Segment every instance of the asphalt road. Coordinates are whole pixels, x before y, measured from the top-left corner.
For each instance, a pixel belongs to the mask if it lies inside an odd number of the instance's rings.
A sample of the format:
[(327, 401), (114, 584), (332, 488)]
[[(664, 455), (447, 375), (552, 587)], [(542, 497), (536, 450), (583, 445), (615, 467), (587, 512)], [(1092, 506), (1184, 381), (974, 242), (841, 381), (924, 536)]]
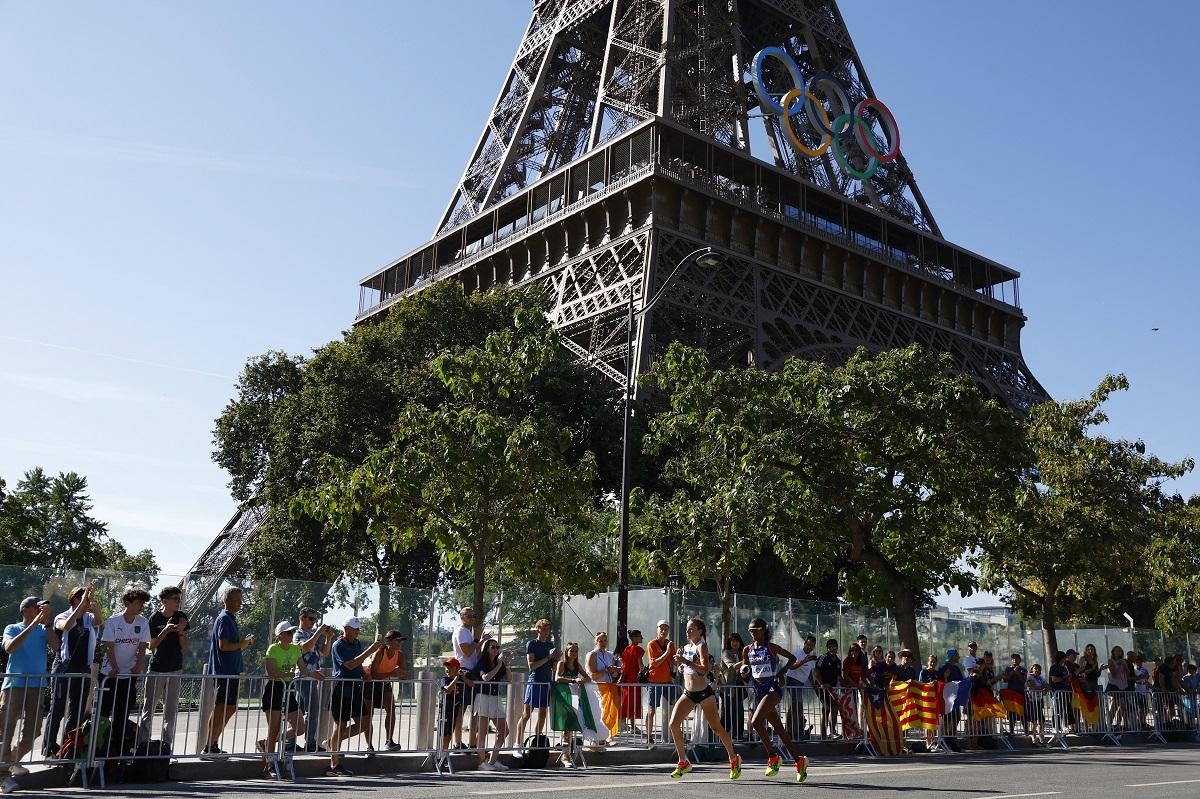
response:
[[(752, 790), (755, 797), (870, 797), (874, 799), (932, 797), (943, 799), (1008, 799), (1044, 797), (1059, 799), (1094, 799), (1101, 796), (1151, 796), (1155, 799), (1193, 799), (1200, 796), (1200, 746), (1165, 748), (1114, 749), (1098, 748), (1051, 752), (923, 757), (883, 761), (858, 758), (825, 758), (810, 765), (808, 782), (798, 786), (786, 766), (774, 780), (762, 775), (763, 764), (748, 762), (735, 790)], [(469, 772), (440, 778), (433, 774), (312, 779), (295, 783), (258, 781), (176, 783), (143, 788), (123, 787), (118, 790), (92, 790), (88, 796), (137, 797), (218, 797), (269, 796), (322, 799), (471, 799), (475, 797), (535, 799), (541, 794), (553, 799), (569, 795), (574, 799), (624, 799), (631, 795), (706, 799), (726, 796), (734, 786), (716, 764), (704, 764), (678, 782), (667, 777), (671, 764), (658, 765), (496, 773)]]

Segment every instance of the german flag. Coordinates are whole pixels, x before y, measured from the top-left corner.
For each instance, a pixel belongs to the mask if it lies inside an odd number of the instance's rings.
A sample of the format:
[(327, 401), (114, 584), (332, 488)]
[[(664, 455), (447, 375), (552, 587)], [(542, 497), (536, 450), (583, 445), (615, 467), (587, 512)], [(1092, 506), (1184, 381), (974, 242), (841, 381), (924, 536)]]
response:
[(979, 690), (974, 691), (971, 696), (971, 705), (975, 719), (980, 720), (992, 718), (998, 718), (1002, 719), (1007, 717), (1007, 712), (1004, 705), (997, 699), (990, 689), (981, 686)]
[(938, 703), (939, 697), (936, 683), (923, 683), (914, 680), (893, 682), (889, 689), (888, 698), (903, 730), (916, 729), (937, 729), (939, 721)]
[(1086, 724), (1090, 726), (1098, 725), (1099, 718), (1099, 707), (1098, 692), (1085, 688), (1077, 677), (1071, 676), (1071, 683), (1074, 694), (1074, 704), (1082, 715)]
[(1025, 696), (1023, 692), (1006, 688), (1000, 690), (1000, 698), (1007, 712), (1023, 718), (1024, 716), (1024, 702)]

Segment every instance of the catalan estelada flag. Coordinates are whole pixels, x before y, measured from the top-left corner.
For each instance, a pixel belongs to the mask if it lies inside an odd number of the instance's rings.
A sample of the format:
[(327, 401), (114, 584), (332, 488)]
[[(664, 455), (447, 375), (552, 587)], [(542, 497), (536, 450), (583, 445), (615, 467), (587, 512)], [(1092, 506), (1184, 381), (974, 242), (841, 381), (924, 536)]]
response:
[(1098, 725), (1099, 715), (1099, 705), (1098, 692), (1084, 687), (1076, 677), (1071, 677), (1071, 684), (1075, 696), (1074, 701), (1075, 707), (1080, 711), (1086, 724), (1090, 726)]
[(997, 699), (990, 689), (981, 685), (978, 690), (973, 691), (971, 697), (971, 706), (975, 720), (981, 720), (993, 718), (998, 718), (1002, 719), (1007, 717), (1007, 712), (1004, 705)]
[(1024, 716), (1024, 693), (1020, 691), (1005, 688), (1000, 690), (1000, 698), (1007, 712), (1023, 718)]
[(899, 755), (903, 747), (903, 732), (898, 718), (889, 699), (889, 690), (873, 687), (866, 688), (867, 701), (865, 711), (870, 739), (878, 754), (883, 757)]
[(939, 697), (936, 683), (923, 683), (913, 680), (893, 682), (888, 691), (888, 698), (903, 730), (916, 729), (937, 729), (939, 721), (938, 703)]

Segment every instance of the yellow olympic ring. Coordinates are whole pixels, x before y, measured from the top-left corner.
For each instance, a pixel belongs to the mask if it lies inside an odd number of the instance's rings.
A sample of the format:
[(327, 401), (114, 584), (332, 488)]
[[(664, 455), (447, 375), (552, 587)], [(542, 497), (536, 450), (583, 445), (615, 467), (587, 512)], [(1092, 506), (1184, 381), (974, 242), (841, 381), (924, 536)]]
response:
[(814, 158), (823, 155), (829, 148), (832, 142), (832, 136), (826, 133), (819, 147), (811, 148), (804, 144), (796, 133), (792, 124), (790, 110), (791, 106), (796, 100), (807, 98), (813, 101), (811, 106), (816, 108), (823, 119), (824, 126), (822, 130), (832, 130), (833, 127), (826, 109), (810, 91), (806, 91), (803, 87), (796, 87), (789, 91), (783, 98), (781, 102), (783, 110), (782, 117), (785, 130), (790, 140), (797, 149), (806, 156)]

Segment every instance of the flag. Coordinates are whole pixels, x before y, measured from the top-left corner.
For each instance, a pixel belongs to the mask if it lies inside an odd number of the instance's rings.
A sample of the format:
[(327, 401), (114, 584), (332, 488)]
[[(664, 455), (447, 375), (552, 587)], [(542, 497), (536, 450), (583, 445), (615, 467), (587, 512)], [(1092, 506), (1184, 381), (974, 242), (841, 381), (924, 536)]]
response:
[(889, 689), (888, 698), (903, 730), (916, 729), (937, 729), (939, 722), (938, 701), (939, 697), (936, 684), (932, 683), (923, 683), (914, 680), (893, 682)]
[(963, 708), (969, 705), (973, 682), (971, 676), (963, 680), (938, 684), (942, 686), (942, 696), (944, 704), (943, 714), (950, 714), (957, 708)]
[(611, 731), (617, 730), (619, 724), (620, 694), (618, 686), (613, 683), (596, 683), (600, 698), (602, 713), (602, 722), (604, 727)]
[(833, 696), (838, 705), (842, 722), (842, 728), (843, 738), (852, 739), (861, 737), (861, 731), (855, 719), (854, 690), (844, 690), (838, 692), (826, 685), (824, 689)]
[(885, 757), (898, 755), (903, 747), (901, 725), (890, 701), (889, 690), (870, 686), (866, 689), (868, 700), (865, 710), (870, 739), (878, 754)]
[(1099, 706), (1098, 695), (1096, 691), (1084, 687), (1077, 677), (1072, 676), (1071, 683), (1075, 695), (1074, 702), (1076, 708), (1080, 711), (1086, 724), (1090, 726), (1097, 726), (1099, 719)]
[(994, 718), (1007, 718), (1007, 712), (1004, 705), (999, 701), (990, 689), (985, 686), (980, 686), (978, 690), (974, 691), (971, 696), (971, 705), (975, 720), (982, 720)]
[(1024, 703), (1025, 697), (1024, 692), (1005, 688), (1000, 690), (1000, 697), (1007, 712), (1020, 717), (1024, 717)]
[(551, 728), (558, 731), (579, 731), (586, 742), (593, 742), (607, 740), (611, 733), (602, 720), (602, 706), (599, 692), (593, 682), (582, 685), (557, 683), (551, 686)]

